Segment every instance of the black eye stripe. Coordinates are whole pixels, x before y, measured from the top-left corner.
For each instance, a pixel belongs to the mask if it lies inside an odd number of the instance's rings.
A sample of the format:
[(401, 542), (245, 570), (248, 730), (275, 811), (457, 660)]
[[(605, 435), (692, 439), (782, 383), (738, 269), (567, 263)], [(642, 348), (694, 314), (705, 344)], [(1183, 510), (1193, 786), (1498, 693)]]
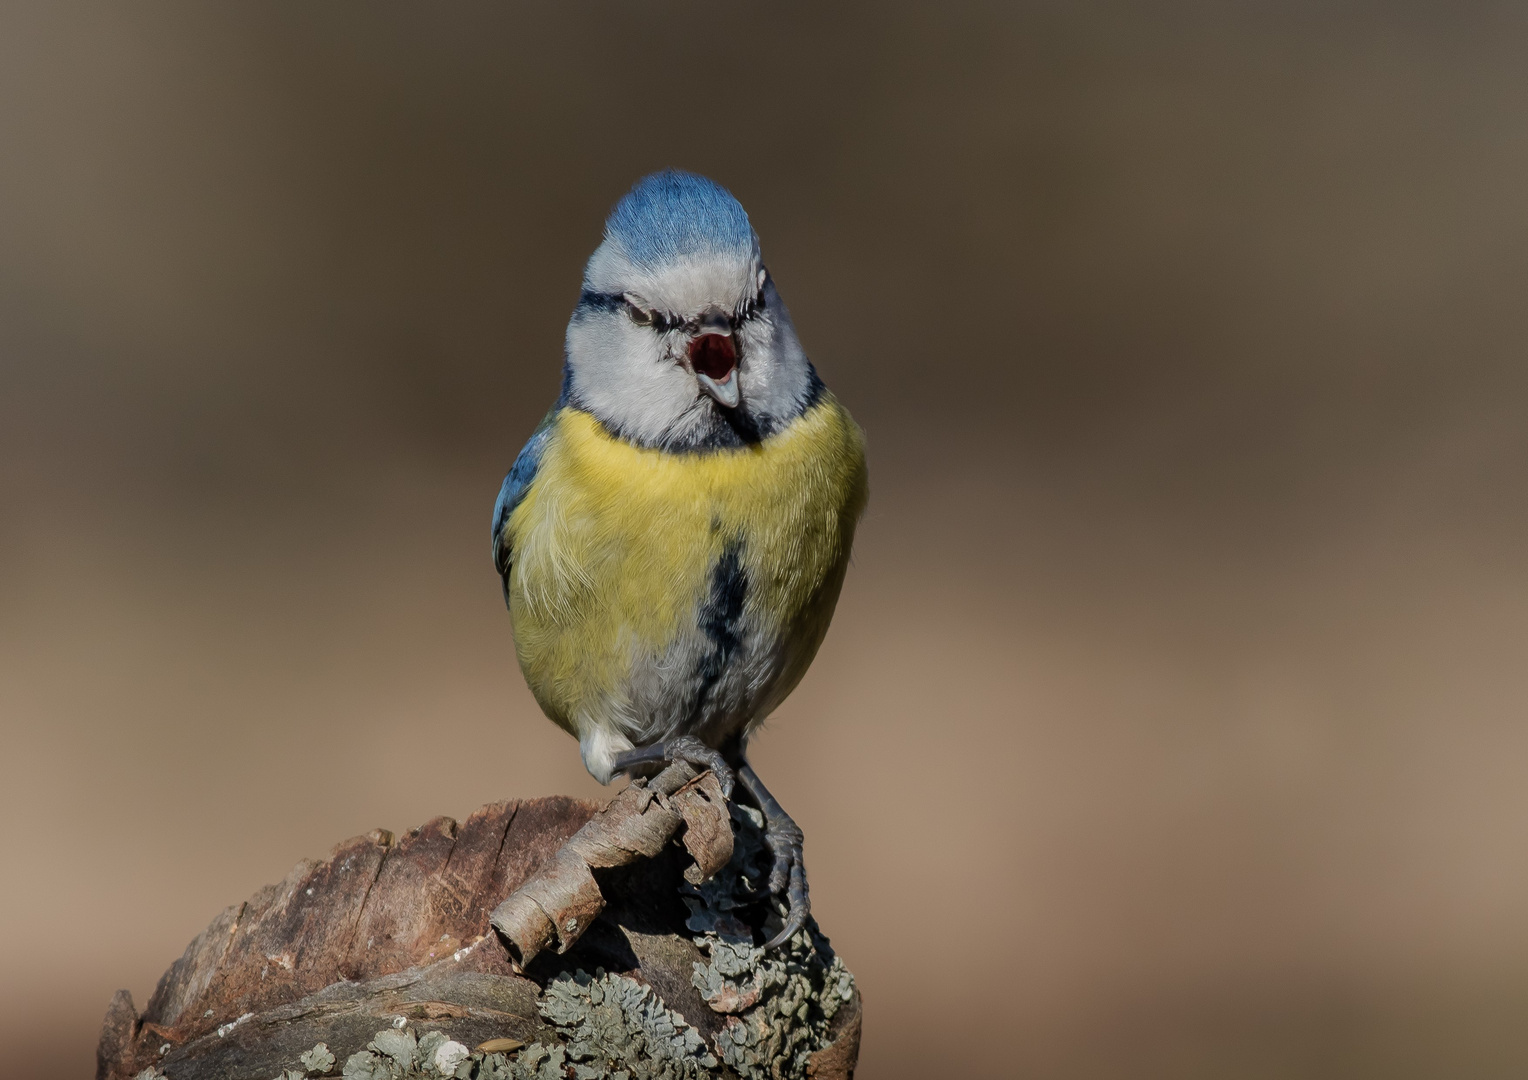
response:
[(597, 311), (618, 311), (622, 309), (626, 302), (624, 297), (620, 294), (599, 292), (584, 290), (580, 295), (576, 309), (577, 313)]
[[(626, 312), (637, 325), (649, 326), (656, 332), (661, 333), (683, 328), (687, 325), (685, 321), (674, 315), (653, 310), (649, 312), (630, 303), (623, 294), (583, 290), (580, 295), (575, 314), (590, 312)], [(733, 320), (734, 327), (759, 316), (766, 306), (762, 291), (749, 299), (734, 313)], [(640, 315), (650, 316), (650, 321), (644, 322)]]

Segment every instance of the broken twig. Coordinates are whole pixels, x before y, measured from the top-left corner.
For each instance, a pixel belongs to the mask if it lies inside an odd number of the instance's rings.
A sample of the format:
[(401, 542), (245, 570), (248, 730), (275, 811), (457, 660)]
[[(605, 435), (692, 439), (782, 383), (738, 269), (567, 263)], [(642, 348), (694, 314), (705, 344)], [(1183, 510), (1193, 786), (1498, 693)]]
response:
[(650, 781), (635, 780), (570, 838), (547, 864), (497, 906), (489, 922), (502, 936), (515, 963), (523, 970), (555, 937), (558, 953), (566, 953), (593, 922), (606, 905), (592, 870), (627, 865), (638, 859), (656, 857), (682, 827), (684, 845), (696, 863), (684, 875), (694, 884), (707, 879), (727, 864), (732, 854), (733, 834), (725, 799), (715, 776), (709, 771), (698, 774), (687, 762), (673, 762)]

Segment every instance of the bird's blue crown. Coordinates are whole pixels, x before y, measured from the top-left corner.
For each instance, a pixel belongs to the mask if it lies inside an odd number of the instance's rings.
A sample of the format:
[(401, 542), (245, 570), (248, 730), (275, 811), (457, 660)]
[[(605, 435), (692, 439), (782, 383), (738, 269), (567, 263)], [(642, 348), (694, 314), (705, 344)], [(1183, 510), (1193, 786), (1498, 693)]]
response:
[(685, 256), (704, 253), (735, 253), (746, 259), (757, 244), (746, 211), (730, 192), (707, 178), (679, 170), (667, 170), (644, 177), (614, 208), (605, 224), (605, 237), (619, 246), (632, 261), (653, 267)]

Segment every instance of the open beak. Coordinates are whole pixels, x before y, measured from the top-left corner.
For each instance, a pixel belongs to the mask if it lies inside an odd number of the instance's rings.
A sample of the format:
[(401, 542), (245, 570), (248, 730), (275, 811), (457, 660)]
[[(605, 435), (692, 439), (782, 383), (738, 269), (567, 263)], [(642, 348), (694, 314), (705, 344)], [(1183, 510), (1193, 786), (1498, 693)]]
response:
[(700, 333), (691, 340), (688, 355), (690, 366), (701, 388), (720, 404), (727, 408), (736, 408), (740, 399), (737, 371), (737, 355), (730, 322), (724, 315), (714, 314), (702, 320)]

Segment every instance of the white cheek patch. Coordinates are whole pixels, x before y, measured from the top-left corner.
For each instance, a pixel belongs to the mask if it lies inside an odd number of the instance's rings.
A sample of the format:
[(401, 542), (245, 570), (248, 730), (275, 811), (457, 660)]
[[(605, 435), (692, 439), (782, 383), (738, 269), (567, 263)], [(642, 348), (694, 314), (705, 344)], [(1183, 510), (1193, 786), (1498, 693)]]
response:
[(788, 312), (771, 283), (764, 289), (764, 313), (758, 318), (745, 322), (738, 333), (742, 363), (739, 373), (741, 395), (756, 415), (783, 419), (795, 415), (810, 390), (809, 361), (797, 338)]
[(656, 442), (673, 431), (699, 402), (699, 389), (694, 377), (666, 352), (664, 337), (634, 323), (621, 312), (599, 312), (578, 317), (570, 325), (567, 338), (568, 353), (572, 360), (572, 389), (576, 399), (597, 416), (639, 441)]

